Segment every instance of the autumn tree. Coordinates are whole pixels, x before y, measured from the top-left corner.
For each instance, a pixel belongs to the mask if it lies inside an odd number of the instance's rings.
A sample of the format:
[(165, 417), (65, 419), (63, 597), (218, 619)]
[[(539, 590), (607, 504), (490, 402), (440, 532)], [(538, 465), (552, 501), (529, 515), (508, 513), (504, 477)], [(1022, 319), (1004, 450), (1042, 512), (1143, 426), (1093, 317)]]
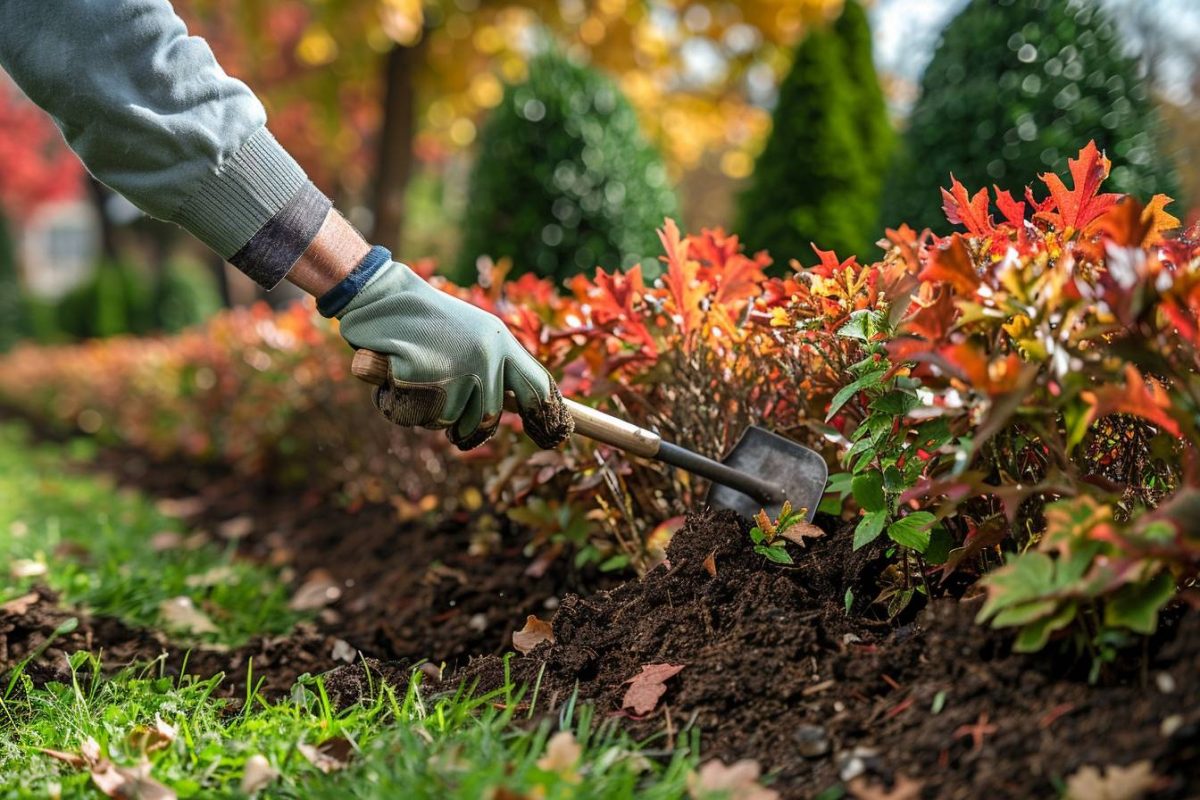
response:
[(579, 65), (553, 50), (532, 61), (527, 82), (510, 85), (483, 129), (476, 164), (472, 174), (457, 278), (473, 279), (478, 256), (511, 257), (515, 270), (562, 278), (600, 266), (610, 270), (647, 261), (652, 265), (657, 248), (655, 228), (677, 211), (676, 199), (668, 184), (666, 170), (657, 152), (642, 138), (636, 113), (614, 83), (594, 70)]
[(768, 250), (781, 263), (808, 255), (810, 242), (845, 255), (868, 255), (878, 217), (880, 196), (892, 143), (892, 132), (872, 59), (870, 31), (864, 10), (857, 2), (850, 2), (834, 25), (811, 31), (797, 48), (792, 67), (782, 85), (773, 117), (772, 133), (756, 163), (752, 184), (740, 199), (740, 215), (736, 228), (750, 248)]
[(1143, 197), (1176, 191), (1172, 169), (1159, 150), (1157, 117), (1135, 61), (1124, 53), (1115, 28), (1094, 2), (1062, 2), (1058, 0), (972, 0), (947, 28), (927, 70), (894, 173), (886, 191), (884, 223), (891, 225), (904, 221), (918, 227), (946, 228), (939, 189), (951, 172), (966, 185), (1022, 185), (1044, 172), (1064, 173), (1067, 157), (1092, 138), (1113, 161), (1112, 189)]

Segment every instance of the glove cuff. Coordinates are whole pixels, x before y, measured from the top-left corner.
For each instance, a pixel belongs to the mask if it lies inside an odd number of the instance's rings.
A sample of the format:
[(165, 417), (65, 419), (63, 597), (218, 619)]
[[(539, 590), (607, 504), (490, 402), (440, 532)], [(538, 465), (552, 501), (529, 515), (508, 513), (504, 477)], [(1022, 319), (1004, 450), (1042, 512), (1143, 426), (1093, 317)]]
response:
[(391, 262), (392, 258), (390, 251), (381, 246), (374, 246), (362, 260), (349, 274), (317, 300), (317, 309), (325, 318), (331, 318), (339, 314), (382, 267)]

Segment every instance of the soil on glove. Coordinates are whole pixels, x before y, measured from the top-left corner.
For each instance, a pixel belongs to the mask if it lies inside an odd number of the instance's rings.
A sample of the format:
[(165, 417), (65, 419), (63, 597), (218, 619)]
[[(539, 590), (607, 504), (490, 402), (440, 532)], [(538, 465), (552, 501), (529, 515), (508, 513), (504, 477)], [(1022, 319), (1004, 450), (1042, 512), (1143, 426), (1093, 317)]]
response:
[[(879, 564), (849, 549), (850, 536), (828, 536), (797, 552), (795, 567), (772, 566), (751, 551), (744, 522), (726, 511), (695, 514), (671, 542), (667, 563), (640, 580), (589, 597), (567, 596), (553, 620), (555, 640), (512, 662), (514, 677), (532, 683), (541, 678), (540, 703), (562, 704), (576, 691), (604, 712), (621, 715), (639, 735), (699, 726), (704, 757), (759, 759), (786, 797), (808, 797), (856, 776), (893, 788), (900, 777), (922, 782), (922, 798), (1021, 798), (1058, 796), (1064, 779), (1083, 766), (1127, 765), (1146, 758), (1162, 778), (1154, 797), (1200, 797), (1200, 614), (1176, 615), (1145, 656), (1141, 673), (1115, 685), (1092, 687), (1077, 676), (1083, 665), (1011, 654), (1007, 637), (973, 624), (977, 601), (935, 603), (909, 625), (876, 625), (846, 614), (842, 602), (847, 586), (860, 598)], [(621, 709), (631, 679), (650, 664), (683, 665), (653, 712), (640, 719)], [(454, 678), (479, 681), (485, 691), (504, 680), (501, 659), (480, 658)], [(711, 556), (716, 576), (704, 565)]]

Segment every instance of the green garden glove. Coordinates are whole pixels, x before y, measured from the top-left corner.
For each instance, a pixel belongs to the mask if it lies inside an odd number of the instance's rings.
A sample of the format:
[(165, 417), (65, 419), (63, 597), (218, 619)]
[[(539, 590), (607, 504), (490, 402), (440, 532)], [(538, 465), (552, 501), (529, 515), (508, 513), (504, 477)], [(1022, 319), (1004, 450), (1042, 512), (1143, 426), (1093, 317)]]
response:
[(393, 262), (385, 249), (376, 246), (350, 277), (319, 299), (318, 307), (325, 315), (339, 317), (343, 337), (355, 348), (365, 348), (389, 356), (391, 385), (378, 388), (374, 402), (387, 419), (398, 425), (445, 429), (449, 440), (464, 451), (486, 442), (498, 428), (506, 390), (513, 392), (526, 433), (542, 448), (552, 448), (563, 442), (573, 432), (573, 423), (552, 376), (517, 341), (498, 317), (434, 288), (404, 264)]

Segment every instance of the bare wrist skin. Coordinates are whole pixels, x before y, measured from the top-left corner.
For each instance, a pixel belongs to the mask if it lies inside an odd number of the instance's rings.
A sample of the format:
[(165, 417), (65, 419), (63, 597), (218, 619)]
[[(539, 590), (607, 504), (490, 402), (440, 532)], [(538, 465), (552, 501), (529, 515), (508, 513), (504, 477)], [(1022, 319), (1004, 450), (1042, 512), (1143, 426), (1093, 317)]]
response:
[(330, 209), (317, 234), (287, 276), (287, 280), (313, 296), (319, 297), (334, 287), (360, 263), (370, 250), (370, 246), (354, 227), (336, 210)]

